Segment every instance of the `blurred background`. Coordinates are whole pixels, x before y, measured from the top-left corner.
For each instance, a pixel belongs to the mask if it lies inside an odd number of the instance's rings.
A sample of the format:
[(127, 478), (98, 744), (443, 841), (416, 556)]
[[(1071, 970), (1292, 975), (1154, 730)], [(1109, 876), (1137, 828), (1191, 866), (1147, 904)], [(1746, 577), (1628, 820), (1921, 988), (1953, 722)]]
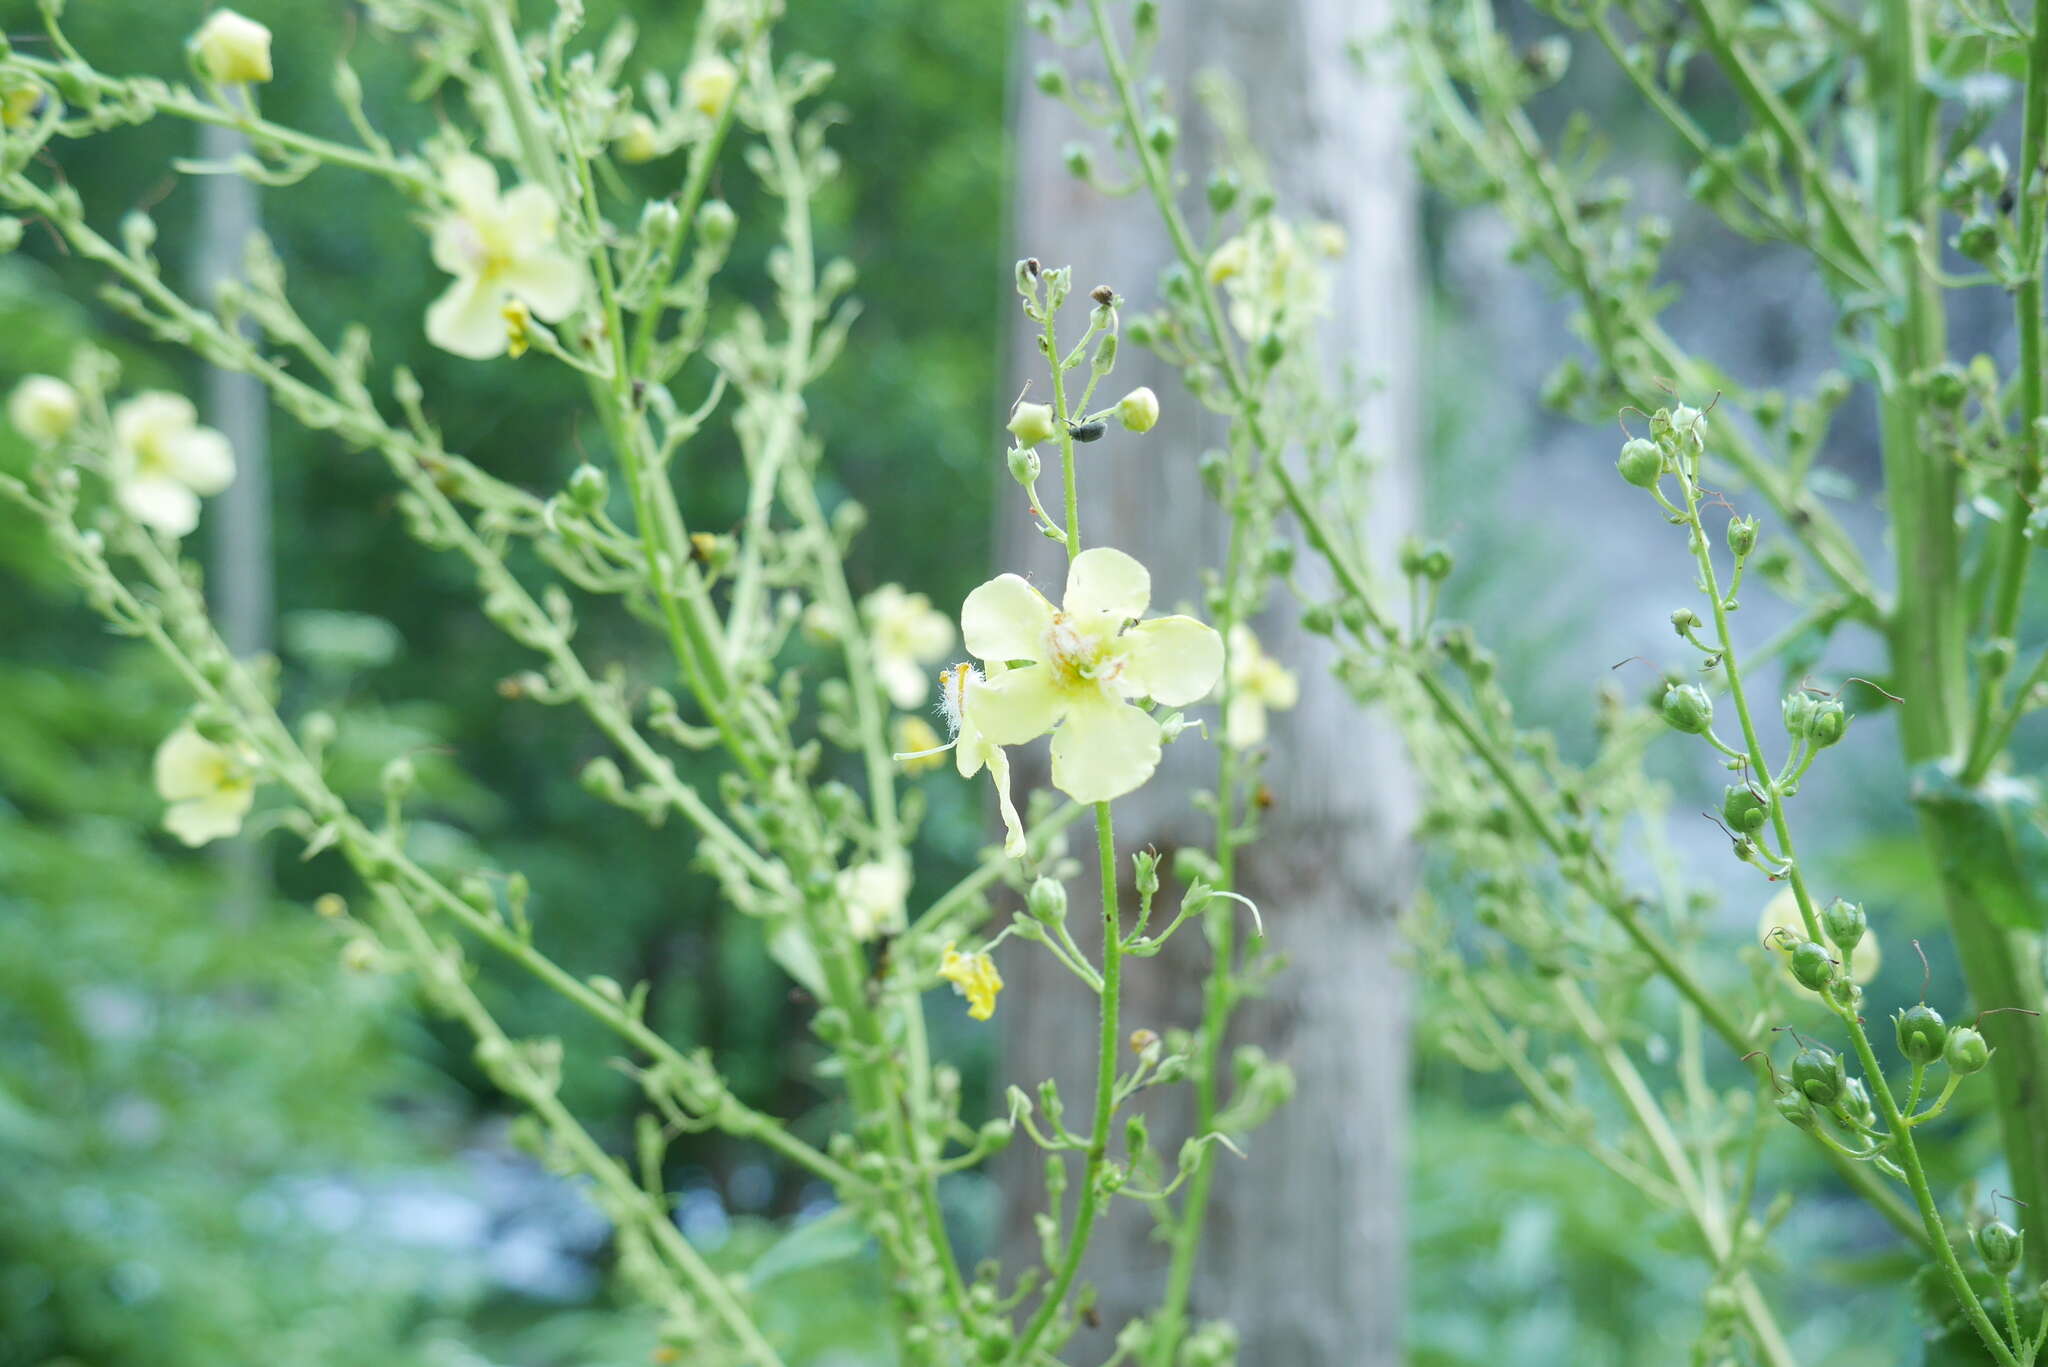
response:
[[(192, 855), (160, 833), (147, 759), (184, 710), (181, 688), (149, 654), (99, 631), (21, 514), (0, 511), (0, 1367), (160, 1367), (639, 1363), (653, 1347), (652, 1321), (608, 1297), (606, 1227), (592, 1206), (525, 1155), (463, 1041), (417, 1010), (402, 984), (338, 967), (339, 939), (307, 909), (332, 874), (278, 841)], [(652, 1020), (673, 1038), (713, 1047), (746, 1101), (803, 1117), (826, 1099), (800, 1009), (746, 922), (723, 918), (666, 831), (636, 828), (582, 792), (573, 775), (601, 747), (563, 717), (501, 699), (496, 684), (526, 662), (477, 612), (465, 574), (407, 539), (381, 463), (279, 419), (270, 429), (269, 543), (214, 545), (211, 554), (268, 564), (276, 606), (253, 626), (281, 657), (288, 709), (325, 708), (341, 721), (338, 775), (366, 795), (388, 758), (412, 755), (423, 777), (417, 811), (447, 867), (520, 867), (534, 880), (537, 931), (574, 972), (652, 983)], [(857, 593), (898, 581), (949, 607), (987, 574), (1001, 478), (997, 416), (1011, 395), (1013, 181), (1046, 175), (1012, 156), (1019, 16), (1004, 0), (792, 0), (781, 47), (833, 58), (846, 173), (820, 206), (822, 248), (855, 262), (866, 307), (847, 355), (812, 393), (810, 416), (838, 488), (870, 513), (851, 568)], [(1616, 659), (1662, 647), (1687, 571), (1610, 475), (1614, 434), (1544, 417), (1536, 397), (1564, 336), (1564, 308), (1509, 258), (1499, 223), (1422, 198), (1413, 286), (1422, 302), (1420, 438), (1401, 459), (1419, 486), (1422, 520), (1461, 556), (1446, 608), (1494, 643), (1519, 703), (1583, 754), (1594, 694)], [(1372, 1174), (1406, 1218), (1405, 1345), (1417, 1364), (1670, 1362), (1693, 1330), (1704, 1272), (1672, 1225), (1582, 1156), (1533, 1143), (1508, 1124), (1506, 1081), (1467, 1073), (1421, 1049), (1408, 1076), (1408, 1170)], [(581, 386), (542, 365), (477, 367), (428, 348), (418, 318), (437, 285), (416, 229), (322, 172), (312, 187), (257, 196), (308, 320), (327, 331), (360, 320), (381, 340), (380, 363), (419, 370), (452, 446), (506, 479), (549, 490), (579, 461)], [(712, 1135), (672, 1151), (679, 1223), (713, 1257), (738, 1261), (780, 1245), (762, 1287), (795, 1362), (831, 1367), (887, 1362), (871, 1316), (874, 1271), (859, 1246), (806, 1230), (828, 1195)], [(1672, 217), (1683, 300), (1670, 330), (1748, 379), (1803, 385), (1832, 360), (1817, 291), (1797, 263), (1731, 240), (1685, 203), (1679, 153), (1646, 120), (1606, 120), (1649, 206)], [(1905, 943), (1935, 923), (1880, 718), (1814, 785), (1815, 844), (1832, 873), (1853, 869), (1889, 947), (1881, 995), (1911, 998), (1920, 972)], [(1807, 1360), (1845, 1365), (1899, 1362), (1916, 1336), (1910, 1308), (1855, 1288), (1896, 1274), (1888, 1240), (1853, 1205), (1804, 1202), (1785, 1234), (1787, 1323)], [(59, 371), (84, 340), (120, 356), (128, 387), (200, 388), (197, 370), (114, 320), (94, 299), (92, 276), (33, 229), (22, 250), (0, 258), (0, 389), (25, 372)], [(340, 132), (326, 77), (334, 54), (347, 51), (395, 141), (424, 137), (436, 115), (403, 99), (411, 63), (339, 0), (247, 5), (276, 30), (278, 80), (264, 91), (265, 112), (289, 124)], [(196, 147), (167, 122), (94, 139), (62, 162), (98, 222), (147, 205), (169, 244), (193, 242), (202, 192), (164, 168)], [(99, 0), (66, 16), (75, 41), (108, 70), (174, 75), (200, 0)], [(960, 784), (919, 780), (932, 805), (920, 871), (928, 893), (963, 873), (984, 839), (980, 806)], [(592, 1059), (610, 1048), (545, 992), (499, 976), (491, 999), (513, 1033), (556, 1035)], [(632, 13), (641, 67), (679, 68), (690, 30), (669, 4), (592, 4), (594, 28)], [(603, 1137), (626, 1141), (634, 1093), (615, 1072), (584, 1068), (565, 1096)], [(1001, 1094), (994, 1040), (948, 1006), (937, 1025), (984, 1107)], [(1000, 1240), (999, 1194), (972, 1174), (945, 1192), (971, 1257)], [(1591, 61), (1550, 95), (1550, 114), (1623, 109), (1624, 93)], [(693, 499), (718, 507), (734, 461), (714, 426), (683, 471)], [(1833, 452), (1847, 509), (1873, 481), (1851, 414)], [(762, 237), (744, 232), (726, 287), (768, 306)], [(586, 632), (623, 658), (641, 649), (627, 621), (594, 619)], [(715, 188), (748, 220), (758, 191), (735, 162)], [(1680, 823), (1690, 863), (1718, 878), (1711, 829)], [(1733, 939), (1758, 913), (1748, 885), (1722, 907)], [(0, 0), (5, 31), (29, 42), (34, 6)], [(1953, 964), (1934, 954), (1937, 994), (1955, 987)], [(27, 455), (0, 434), (0, 466)], [(1149, 279), (1117, 283), (1143, 303)]]

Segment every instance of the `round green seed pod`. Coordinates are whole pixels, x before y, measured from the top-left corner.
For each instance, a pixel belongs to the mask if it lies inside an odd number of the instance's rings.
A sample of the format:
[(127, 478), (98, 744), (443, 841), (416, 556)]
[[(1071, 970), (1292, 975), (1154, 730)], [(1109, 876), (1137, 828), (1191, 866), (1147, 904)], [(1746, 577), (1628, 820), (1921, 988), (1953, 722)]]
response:
[(1949, 1032), (1939, 1012), (1924, 1003), (1919, 1003), (1895, 1014), (1895, 1032), (1900, 1053), (1909, 1061), (1921, 1065), (1930, 1064), (1942, 1057)]

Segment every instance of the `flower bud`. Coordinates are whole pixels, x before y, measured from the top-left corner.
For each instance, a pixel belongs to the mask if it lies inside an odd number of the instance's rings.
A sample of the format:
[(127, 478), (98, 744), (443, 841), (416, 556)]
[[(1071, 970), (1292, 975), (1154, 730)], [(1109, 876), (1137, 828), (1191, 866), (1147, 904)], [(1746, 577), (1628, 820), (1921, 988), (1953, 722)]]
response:
[(1068, 902), (1066, 890), (1062, 884), (1048, 877), (1040, 877), (1031, 884), (1027, 894), (1027, 908), (1034, 918), (1047, 924), (1063, 923), (1067, 916)]
[(696, 216), (696, 226), (699, 239), (704, 245), (714, 248), (723, 247), (731, 241), (735, 233), (737, 224), (736, 214), (729, 204), (722, 200), (713, 199), (706, 202), (700, 207)]
[(630, 164), (644, 163), (656, 159), (661, 153), (660, 142), (656, 125), (646, 114), (634, 114), (629, 119), (625, 129), (615, 141), (614, 146), (620, 160)]
[(416, 768), (409, 757), (400, 756), (391, 760), (384, 766), (380, 776), (381, 788), (387, 800), (397, 801), (407, 795), (415, 785), (417, 780)]
[(1729, 550), (1738, 558), (1747, 556), (1755, 548), (1760, 524), (1754, 516), (1731, 519), (1727, 526), (1726, 537)]
[(585, 462), (573, 471), (567, 486), (569, 499), (574, 507), (587, 515), (603, 508), (608, 498), (608, 478), (602, 470)]
[(1030, 446), (1051, 439), (1056, 431), (1051, 405), (1019, 402), (1013, 410), (1007, 428), (1021, 445)]
[(1140, 434), (1150, 431), (1156, 424), (1160, 415), (1160, 404), (1152, 388), (1141, 386), (1131, 391), (1118, 401), (1115, 410), (1119, 422), (1129, 431)]
[(1841, 703), (1833, 699), (1821, 699), (1815, 701), (1806, 718), (1805, 737), (1817, 749), (1826, 748), (1838, 742), (1845, 732), (1849, 719)]
[(1038, 90), (1045, 95), (1057, 97), (1065, 91), (1068, 85), (1065, 70), (1055, 62), (1048, 61), (1039, 63), (1034, 72), (1034, 82)]
[(1206, 188), (1208, 201), (1212, 211), (1219, 216), (1226, 213), (1234, 206), (1242, 186), (1236, 173), (1227, 169), (1219, 169), (1210, 176)]
[(1802, 1050), (1793, 1060), (1792, 1079), (1795, 1090), (1815, 1104), (1831, 1107), (1841, 1094), (1847, 1080), (1840, 1056), (1823, 1046), (1813, 1045)]
[(1791, 1124), (1802, 1130), (1812, 1130), (1817, 1123), (1817, 1118), (1809, 1102), (1798, 1092), (1788, 1092), (1777, 1097), (1775, 1104), (1778, 1113)]
[(2019, 1263), (2023, 1249), (2021, 1234), (2002, 1220), (1994, 1219), (1983, 1226), (1976, 1232), (1975, 1241), (1978, 1252), (1988, 1270), (2002, 1278), (2011, 1272)]
[(1837, 1108), (1841, 1113), (1865, 1126), (1873, 1125), (1876, 1117), (1875, 1109), (1867, 1088), (1861, 1078), (1848, 1078)]
[(272, 79), (271, 32), (267, 27), (229, 9), (215, 11), (190, 40), (190, 48), (201, 69), (209, 79), (222, 84), (266, 83)]
[(1764, 826), (1767, 815), (1766, 802), (1753, 790), (1747, 786), (1738, 785), (1725, 788), (1721, 817), (1730, 828), (1739, 832), (1756, 832)]
[(1660, 711), (1665, 721), (1674, 729), (1687, 734), (1704, 734), (1712, 725), (1713, 711), (1711, 699), (1703, 689), (1693, 683), (1667, 688), (1660, 704)]
[(1863, 939), (1868, 925), (1864, 908), (1859, 904), (1837, 897), (1823, 909), (1820, 919), (1824, 933), (1829, 941), (1844, 951), (1853, 951)]
[(1169, 155), (1177, 142), (1178, 134), (1177, 123), (1168, 115), (1156, 115), (1147, 124), (1144, 131), (1145, 141), (1153, 152), (1162, 156)]
[(1895, 1030), (1899, 1052), (1910, 1062), (1921, 1065), (1930, 1064), (1942, 1056), (1949, 1032), (1940, 1014), (1923, 1002), (1894, 1014)]
[(722, 56), (712, 54), (698, 60), (687, 69), (682, 79), (682, 91), (685, 103), (707, 117), (715, 118), (722, 114), (737, 88), (739, 81), (737, 69)]
[(1991, 261), (1997, 253), (2000, 235), (1996, 222), (1982, 215), (1975, 215), (1965, 221), (1955, 235), (1954, 244), (1957, 250), (1967, 257), (1982, 264)]
[(1958, 1026), (1950, 1032), (1944, 1050), (1944, 1058), (1950, 1069), (1960, 1076), (1966, 1076), (1980, 1071), (1987, 1065), (1990, 1051), (1981, 1034), (1974, 1027)]
[(80, 415), (81, 405), (77, 392), (63, 380), (48, 375), (30, 375), (20, 383), (9, 398), (7, 412), (10, 424), (23, 436), (41, 446), (54, 445), (74, 427)]
[(1091, 177), (1094, 167), (1094, 154), (1091, 145), (1080, 141), (1070, 141), (1062, 147), (1062, 161), (1069, 174), (1077, 180), (1086, 180)]
[(1042, 469), (1041, 459), (1034, 448), (1020, 445), (1010, 448), (1007, 457), (1009, 472), (1018, 484), (1027, 488), (1034, 484)]
[(985, 1152), (999, 1152), (1008, 1146), (1014, 1135), (1014, 1126), (1007, 1118), (997, 1117), (984, 1122), (978, 1132), (978, 1146)]
[(1791, 957), (1791, 970), (1795, 978), (1801, 985), (1817, 992), (1824, 990), (1837, 974), (1837, 966), (1823, 945), (1813, 941), (1803, 941), (1794, 947)]
[(1654, 442), (1641, 438), (1633, 438), (1623, 445), (1617, 464), (1617, 471), (1626, 482), (1634, 486), (1647, 489), (1654, 486), (1663, 471), (1664, 459), (1662, 451)]
[(640, 223), (642, 233), (649, 241), (664, 245), (680, 231), (683, 221), (679, 207), (672, 199), (660, 198), (648, 202), (643, 208)]
[(1795, 691), (1784, 698), (1782, 706), (1782, 713), (1787, 734), (1795, 738), (1803, 737), (1813, 712), (1816, 700), (1810, 695), (1802, 691)]
[(1301, 616), (1301, 624), (1304, 630), (1314, 635), (1325, 636), (1332, 635), (1335, 629), (1335, 618), (1333, 612), (1327, 604), (1311, 604), (1303, 609)]

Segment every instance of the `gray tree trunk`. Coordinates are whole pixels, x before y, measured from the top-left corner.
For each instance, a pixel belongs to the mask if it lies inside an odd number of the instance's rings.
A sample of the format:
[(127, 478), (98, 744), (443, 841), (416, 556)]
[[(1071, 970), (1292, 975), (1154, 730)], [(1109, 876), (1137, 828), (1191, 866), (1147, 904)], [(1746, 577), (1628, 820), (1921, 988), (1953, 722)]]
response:
[[(209, 504), (211, 555), (209, 582), (211, 604), (226, 644), (236, 655), (245, 657), (271, 649), (275, 608), (268, 459), (268, 399), (257, 378), (210, 366), (204, 371), (203, 418), (229, 438), (237, 464), (235, 481)], [(257, 187), (237, 175), (212, 175), (199, 178), (200, 207), (195, 256), (191, 268), (195, 298), (209, 304), (221, 281), (238, 277), (247, 240), (259, 227)], [(229, 873), (228, 913), (243, 920), (249, 918), (268, 891), (267, 866), (259, 843), (247, 836), (222, 843), (219, 855)], [(241, 133), (209, 124), (200, 130), (199, 158), (223, 164), (247, 149)]]
[[(1251, 1138), (1248, 1162), (1222, 1155), (1190, 1318), (1235, 1321), (1246, 1367), (1381, 1367), (1401, 1359), (1408, 1008), (1395, 920), (1412, 884), (1410, 838), (1415, 802), (1397, 739), (1331, 681), (1329, 644), (1298, 629), (1299, 605), (1283, 600), (1256, 626), (1264, 646), (1300, 674), (1300, 706), (1272, 717), (1267, 836), (1243, 861), (1241, 881), (1289, 964), (1266, 999), (1240, 1012), (1229, 1045), (1256, 1044), (1291, 1065), (1298, 1080), (1297, 1099)], [(1417, 431), (1417, 281), (1414, 194), (1396, 82), (1360, 73), (1351, 48), (1391, 22), (1390, 0), (1190, 0), (1165, 7), (1156, 71), (1175, 91), (1187, 166), (1206, 168), (1216, 136), (1189, 95), (1196, 73), (1222, 69), (1243, 89), (1251, 136), (1268, 159), (1284, 213), (1341, 224), (1351, 249), (1336, 267), (1328, 351), (1372, 384), (1358, 411), (1369, 446), (1384, 462), (1368, 524), (1375, 549), (1391, 547), (1410, 521)], [(1147, 438), (1111, 437), (1084, 451), (1084, 540), (1121, 547), (1152, 569), (1155, 612), (1198, 602), (1201, 569), (1221, 563), (1227, 522), (1203, 492), (1196, 460), (1222, 433), (1154, 359), (1126, 347), (1106, 401), (1139, 382), (1159, 390), (1166, 416)], [(1016, 254), (1074, 266), (1076, 295), (1109, 283), (1138, 311), (1152, 307), (1170, 248), (1144, 195), (1113, 201), (1067, 177), (1061, 147), (1091, 133), (1055, 102), (1026, 90), (1017, 100)], [(1072, 1117), (1092, 1095), (1093, 1000), (1051, 963), (1018, 953), (1007, 958), (1005, 1082), (1057, 1077)], [(1102, 1328), (1076, 1342), (1066, 1361), (1100, 1361), (1119, 1324), (1156, 1304), (1168, 1258), (1143, 1208), (1125, 1202), (1102, 1227), (1084, 1274), (1101, 1290)], [(1191, 793), (1216, 782), (1212, 748), (1176, 744), (1152, 783), (1117, 805), (1126, 879), (1129, 850), (1207, 841), (1209, 818), (1190, 807)], [(1197, 1027), (1208, 948), (1191, 933), (1160, 959), (1132, 961), (1125, 988), (1126, 1028)], [(1042, 1155), (1020, 1143), (1004, 1172), (1006, 1250), (1014, 1267), (1038, 1257), (1029, 1216), (1043, 1204)], [(1060, 550), (1034, 533), (1021, 496), (1005, 498), (998, 520), (1002, 562), (1057, 590)], [(1020, 314), (1013, 325), (1011, 395), (1029, 378), (1042, 396), (1045, 372)], [(1169, 1168), (1190, 1122), (1184, 1093), (1150, 1118)], [(1066, 51), (1034, 39), (1021, 67), (1060, 57), (1078, 80), (1098, 74)], [(1090, 925), (1091, 892), (1076, 883), (1074, 925)], [(1199, 230), (1207, 216), (1197, 184), (1185, 203)], [(1019, 763), (1043, 765), (1043, 755), (1019, 751)]]

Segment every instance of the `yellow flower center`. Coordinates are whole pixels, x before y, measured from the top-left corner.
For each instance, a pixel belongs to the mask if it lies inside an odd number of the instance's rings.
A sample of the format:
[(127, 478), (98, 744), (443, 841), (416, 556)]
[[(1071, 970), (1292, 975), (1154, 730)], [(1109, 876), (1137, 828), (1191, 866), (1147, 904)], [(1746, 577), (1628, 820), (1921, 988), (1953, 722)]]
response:
[(1104, 617), (1100, 622), (1077, 623), (1068, 613), (1056, 612), (1046, 634), (1043, 663), (1055, 672), (1057, 684), (1066, 689), (1081, 689), (1092, 685), (1107, 692), (1124, 667), (1124, 660), (1113, 649), (1117, 625)]

